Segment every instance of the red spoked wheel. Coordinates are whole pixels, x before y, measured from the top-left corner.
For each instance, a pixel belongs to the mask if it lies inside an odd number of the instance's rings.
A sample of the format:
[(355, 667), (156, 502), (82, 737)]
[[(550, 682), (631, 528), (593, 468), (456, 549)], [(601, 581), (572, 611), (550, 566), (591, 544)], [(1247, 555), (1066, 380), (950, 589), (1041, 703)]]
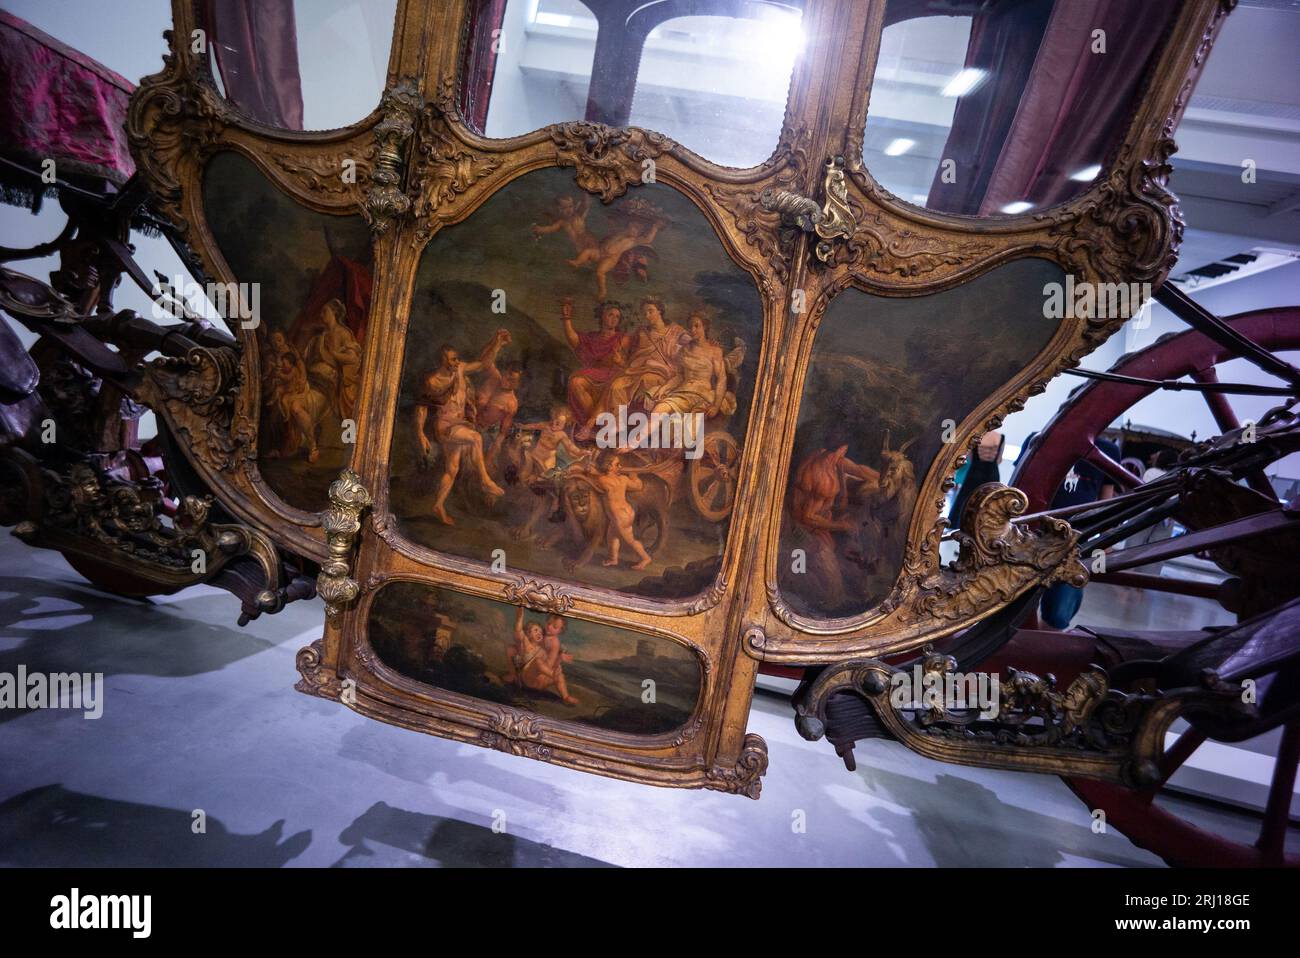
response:
[[(1076, 371), (1092, 380), (1079, 387), (1029, 446), (1011, 483), (1029, 496), (1031, 511), (1045, 511), (1075, 462), (1089, 462), (1113, 480), (1120, 492), (1113, 500), (1055, 511), (1081, 531), (1080, 552), (1089, 557), (1098, 547), (1107, 553), (1106, 573), (1093, 576), (1094, 581), (1217, 600), (1243, 619), (1284, 603), (1300, 589), (1296, 544), (1300, 542), (1300, 501), (1281, 505), (1264, 472), (1268, 464), (1300, 447), (1294, 407), (1300, 392), (1300, 371), (1278, 354), (1300, 348), (1300, 307), (1269, 309), (1218, 320), (1168, 284), (1157, 298), (1193, 328), (1161, 338), (1145, 349), (1127, 355), (1105, 374)], [(1065, 778), (1068, 785), (1092, 809), (1105, 810), (1107, 822), (1136, 843), (1178, 866), (1223, 866), (1300, 865), (1300, 853), (1286, 851), (1291, 806), (1300, 752), (1300, 723), (1292, 718), (1283, 723), (1258, 840), (1251, 844), (1201, 829), (1160, 802), (1171, 778), (1207, 740), (1205, 733), (1190, 726), (1168, 745), (1159, 764), (1159, 782), (1145, 789), (1128, 789), (1111, 783)], [(1200, 444), (1178, 470), (1145, 484), (1097, 446), (1097, 437), (1142, 399), (1161, 388), (1200, 393), (1223, 435)], [(1193, 553), (1217, 563), (1231, 577), (1222, 585), (1130, 571), (1153, 562)], [(1276, 397), (1278, 406), (1258, 423), (1266, 441), (1252, 449), (1229, 397), (1241, 394)], [(1245, 359), (1277, 381), (1276, 385), (1221, 383), (1217, 368), (1234, 359)], [(1185, 535), (1129, 548), (1120, 547), (1128, 538), (1172, 515), (1189, 530)], [(1187, 629), (1186, 623), (1171, 623), (1168, 633), (1142, 633), (1143, 641), (1177, 643), (1175, 628)], [(1054, 652), (1048, 635), (1036, 632), (1039, 654), (1050, 662)], [(1300, 646), (1300, 634), (1284, 640)]]

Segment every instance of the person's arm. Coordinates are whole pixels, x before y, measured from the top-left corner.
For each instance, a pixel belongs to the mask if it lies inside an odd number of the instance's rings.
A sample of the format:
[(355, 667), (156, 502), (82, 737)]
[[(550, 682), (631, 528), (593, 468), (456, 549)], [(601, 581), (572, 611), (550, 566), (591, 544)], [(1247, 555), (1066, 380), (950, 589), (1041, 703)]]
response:
[(523, 629), (524, 617), (524, 611), (523, 607), (517, 607), (516, 611), (514, 632), (515, 634), (515, 641), (522, 651), (525, 644), (525, 637)]
[(561, 301), (561, 314), (565, 336), (569, 345), (574, 352), (578, 352), (581, 345), (581, 339), (572, 322), (572, 301), (567, 298)]
[(479, 357), (478, 361), (465, 364), (463, 368), (465, 373), (473, 373), (486, 366), (495, 368), (494, 361), (501, 348), (509, 341), (509, 332), (503, 329), (499, 329), (494, 337), (484, 348)]
[(879, 483), (879, 471), (871, 467), (854, 462), (845, 457), (840, 464), (840, 468), (845, 475), (864, 481)]
[(805, 508), (797, 507), (793, 510), (795, 520), (803, 527), (817, 531), (838, 532), (846, 532), (853, 530), (853, 524), (851, 520), (835, 520), (824, 517)]
[(425, 431), (426, 426), (428, 406), (422, 402), (416, 405), (414, 411), (414, 420), (417, 442), (421, 455), (426, 458), (430, 455), (432, 446)]
[(715, 382), (715, 398), (712, 406), (709, 411), (710, 415), (716, 415), (720, 410), (726, 397), (726, 385), (727, 381), (725, 363), (721, 348), (716, 348), (712, 351), (713, 371)]

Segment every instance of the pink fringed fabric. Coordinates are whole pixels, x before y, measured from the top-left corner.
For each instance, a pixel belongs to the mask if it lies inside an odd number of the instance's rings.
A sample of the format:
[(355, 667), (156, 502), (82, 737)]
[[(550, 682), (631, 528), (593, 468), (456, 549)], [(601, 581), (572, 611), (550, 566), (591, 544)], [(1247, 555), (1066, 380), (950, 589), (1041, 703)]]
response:
[(0, 154), (40, 172), (44, 159), (53, 159), (60, 180), (70, 173), (101, 177), (121, 186), (135, 170), (127, 145), (125, 126), (128, 101), (134, 85), (116, 73), (7, 12), (0, 10)]

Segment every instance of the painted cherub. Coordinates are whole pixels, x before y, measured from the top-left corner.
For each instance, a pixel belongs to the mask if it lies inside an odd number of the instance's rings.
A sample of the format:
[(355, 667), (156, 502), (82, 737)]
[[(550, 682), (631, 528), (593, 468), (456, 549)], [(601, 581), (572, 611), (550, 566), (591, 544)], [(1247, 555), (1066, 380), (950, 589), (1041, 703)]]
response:
[(548, 616), (545, 627), (535, 622), (524, 622), (524, 608), (516, 608), (514, 641), (507, 645), (508, 669), (504, 676), (505, 683), (517, 683), (529, 689), (540, 691), (553, 690), (566, 705), (577, 705), (579, 700), (569, 694), (563, 671), (563, 662), (573, 662), (573, 656), (562, 648), (560, 638), (565, 624), (563, 618), (557, 615)]
[(622, 262), (635, 261), (635, 270), (643, 281), (647, 278), (648, 258), (654, 254), (651, 246), (658, 233), (667, 223), (661, 211), (646, 201), (634, 197), (611, 212), (611, 219), (621, 218), (622, 222), (603, 237), (596, 250), (587, 249), (579, 253), (568, 265), (579, 268), (592, 263), (596, 276), (598, 301), (607, 298), (607, 277)]
[[(556, 200), (551, 221), (544, 224), (533, 224), (532, 233), (535, 239), (562, 230), (575, 247), (575, 255), (579, 257), (591, 251), (599, 250), (599, 242), (586, 226), (586, 220), (590, 207), (590, 196), (583, 194), (579, 199), (569, 195), (560, 195)], [(568, 265), (575, 266), (581, 265), (575, 260), (570, 260)]]
[(529, 688), (537, 687), (536, 683), (547, 681), (545, 662), (543, 658), (543, 630), (540, 624), (533, 622), (524, 622), (524, 609), (520, 606), (516, 611), (516, 615), (513, 642), (506, 645), (508, 668), (503, 678), (506, 683), (519, 683)]
[(634, 534), (635, 510), (628, 500), (628, 493), (640, 491), (643, 487), (642, 479), (631, 472), (622, 471), (619, 450), (605, 449), (598, 456), (590, 480), (599, 493), (606, 516), (606, 543), (608, 554), (602, 565), (613, 568), (619, 565), (621, 545), (626, 544), (639, 559), (630, 568), (641, 571), (651, 564), (652, 558)]
[(526, 484), (537, 479), (543, 478), (557, 468), (558, 450), (562, 449), (574, 460), (584, 459), (587, 454), (566, 432), (572, 414), (566, 406), (556, 405), (552, 409), (549, 421), (517, 425), (517, 429), (524, 432), (536, 432), (536, 439), (525, 453), (523, 467), (520, 473), (520, 480)]
[(574, 657), (564, 649), (561, 643), (561, 637), (566, 625), (564, 618), (557, 614), (549, 614), (543, 632), (543, 651), (551, 676), (551, 686), (566, 705), (577, 705), (580, 701), (569, 693), (563, 670), (563, 663), (571, 663)]
[(651, 246), (659, 232), (668, 221), (658, 208), (639, 198), (629, 199), (609, 213), (609, 218), (616, 225), (598, 241), (585, 225), (591, 199), (585, 196), (578, 200), (563, 195), (556, 200), (555, 217), (550, 223), (534, 225), (532, 229), (534, 237), (563, 230), (573, 243), (576, 255), (566, 263), (573, 268), (593, 267), (597, 282), (597, 300), (607, 299), (607, 277), (621, 265), (624, 270), (635, 274), (644, 281), (647, 277), (649, 259), (654, 256)]

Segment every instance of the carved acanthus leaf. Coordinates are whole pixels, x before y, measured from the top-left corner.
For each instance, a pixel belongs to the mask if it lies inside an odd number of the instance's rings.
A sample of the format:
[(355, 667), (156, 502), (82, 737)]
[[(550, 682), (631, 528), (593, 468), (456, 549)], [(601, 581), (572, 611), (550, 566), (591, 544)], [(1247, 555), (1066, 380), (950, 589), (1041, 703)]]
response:
[(328, 556), (321, 565), (317, 583), (318, 594), (325, 600), (327, 616), (337, 616), (360, 594), (360, 585), (351, 577), (351, 562), (354, 540), (361, 527), (360, 517), (372, 503), (371, 495), (362, 484), (359, 477), (349, 469), (344, 469), (329, 488), (329, 507), (320, 515), (327, 542)]
[(636, 128), (616, 128), (580, 121), (558, 125), (551, 132), (559, 165), (576, 167), (576, 183), (584, 190), (597, 195), (607, 203), (624, 194), (630, 185), (647, 181), (646, 173), (653, 168), (648, 164), (674, 147), (673, 141), (663, 134)]
[(191, 453), (207, 467), (216, 471), (230, 471), (254, 456), (256, 428), (246, 415), (236, 413), (237, 399), (243, 378), (237, 353), (230, 347), (196, 347), (179, 357), (162, 356), (150, 362), (145, 370), (149, 386), (146, 402), (163, 407), (172, 426), (184, 438)]
[(768, 754), (765, 739), (754, 733), (747, 733), (740, 756), (734, 766), (714, 766), (707, 770), (704, 785), (708, 788), (758, 799), (761, 791), (761, 779), (768, 767)]
[(574, 602), (574, 596), (555, 583), (530, 580), (519, 577), (515, 581), (506, 583), (503, 587), (505, 601), (513, 605), (521, 605), (537, 611), (555, 614), (565, 614), (571, 609)]

